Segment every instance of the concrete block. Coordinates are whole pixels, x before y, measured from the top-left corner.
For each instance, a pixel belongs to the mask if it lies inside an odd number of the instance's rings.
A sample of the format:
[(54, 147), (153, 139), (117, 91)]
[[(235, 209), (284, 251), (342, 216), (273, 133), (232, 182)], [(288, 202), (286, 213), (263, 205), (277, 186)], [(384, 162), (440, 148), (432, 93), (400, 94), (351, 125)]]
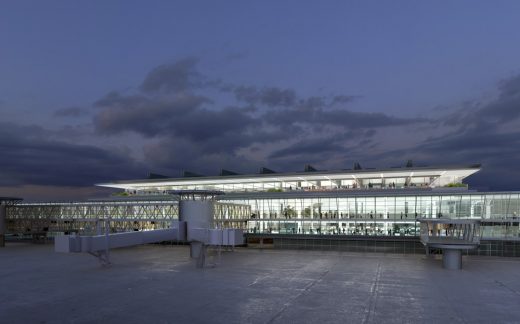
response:
[(81, 252), (81, 240), (79, 236), (62, 235), (60, 236), (55, 237), (55, 252), (66, 253), (77, 252)]

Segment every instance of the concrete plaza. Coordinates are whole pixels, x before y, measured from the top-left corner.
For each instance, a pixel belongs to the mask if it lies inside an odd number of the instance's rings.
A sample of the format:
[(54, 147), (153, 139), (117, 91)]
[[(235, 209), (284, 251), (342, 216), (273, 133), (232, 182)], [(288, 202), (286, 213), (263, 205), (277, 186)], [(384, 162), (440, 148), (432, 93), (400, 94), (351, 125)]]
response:
[(0, 323), (304, 323), (520, 323), (520, 258), (463, 257), (463, 271), (442, 270), (441, 259), (417, 255), (277, 250), (238, 249), (234, 252), (224, 252), (215, 268), (196, 269), (194, 261), (190, 260), (188, 246), (149, 245), (110, 251), (113, 264), (110, 268), (102, 268), (93, 257), (86, 254), (54, 254), (52, 245), (33, 245), (22, 243), (10, 243), (0, 251)]

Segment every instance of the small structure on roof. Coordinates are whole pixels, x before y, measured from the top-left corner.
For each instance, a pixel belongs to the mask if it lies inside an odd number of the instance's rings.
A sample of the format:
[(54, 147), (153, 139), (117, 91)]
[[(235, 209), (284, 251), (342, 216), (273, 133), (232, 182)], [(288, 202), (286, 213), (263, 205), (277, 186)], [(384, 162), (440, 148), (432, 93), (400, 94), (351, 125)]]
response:
[(442, 249), (443, 255), (443, 267), (447, 269), (462, 269), (462, 251), (476, 249), (480, 243), (480, 219), (460, 219), (438, 218), (423, 218), (418, 220), (420, 223), (420, 237), (421, 241), (425, 246), (428, 254), (430, 248), (435, 248)]
[(273, 174), (277, 173), (277, 172), (265, 167), (261, 167), (259, 171), (259, 174)]
[(220, 172), (220, 176), (224, 176), (239, 175), (239, 173), (229, 170), (225, 169), (221, 169)]
[(182, 174), (184, 178), (197, 177), (204, 177), (204, 175), (189, 171), (185, 170), (184, 170)]
[(159, 174), (150, 172), (148, 175), (148, 179), (166, 179), (171, 177), (168, 176)]

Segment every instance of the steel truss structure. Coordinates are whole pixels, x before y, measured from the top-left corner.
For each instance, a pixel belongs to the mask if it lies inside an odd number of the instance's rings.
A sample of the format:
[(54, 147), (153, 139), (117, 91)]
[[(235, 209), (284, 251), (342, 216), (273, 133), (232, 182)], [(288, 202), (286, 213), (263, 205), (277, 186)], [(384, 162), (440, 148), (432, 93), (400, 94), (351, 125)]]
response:
[[(177, 200), (136, 200), (134, 201), (72, 202), (68, 203), (27, 203), (8, 206), (6, 221), (7, 232), (12, 234), (45, 235), (49, 233), (67, 233), (94, 234), (98, 232), (101, 221), (110, 218), (110, 232), (118, 232), (159, 229), (170, 228), (172, 221), (178, 220), (179, 210)], [(225, 203), (216, 203), (214, 211), (215, 225), (221, 227), (247, 228), (246, 220), (250, 211), (250, 206)]]
[(250, 218), (251, 212), (251, 206), (247, 204), (219, 203), (221, 202), (215, 204), (214, 215), (214, 221), (219, 228), (237, 228), (247, 230), (247, 223)]

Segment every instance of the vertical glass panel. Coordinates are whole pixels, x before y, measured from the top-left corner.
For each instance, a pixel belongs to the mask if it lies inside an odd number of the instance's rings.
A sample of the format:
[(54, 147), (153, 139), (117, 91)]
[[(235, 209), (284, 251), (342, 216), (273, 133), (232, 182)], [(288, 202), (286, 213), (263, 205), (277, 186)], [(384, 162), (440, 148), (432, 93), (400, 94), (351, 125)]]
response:
[(375, 211), (376, 219), (387, 219), (388, 217), (387, 198), (388, 197), (377, 197), (376, 200), (376, 204)]

